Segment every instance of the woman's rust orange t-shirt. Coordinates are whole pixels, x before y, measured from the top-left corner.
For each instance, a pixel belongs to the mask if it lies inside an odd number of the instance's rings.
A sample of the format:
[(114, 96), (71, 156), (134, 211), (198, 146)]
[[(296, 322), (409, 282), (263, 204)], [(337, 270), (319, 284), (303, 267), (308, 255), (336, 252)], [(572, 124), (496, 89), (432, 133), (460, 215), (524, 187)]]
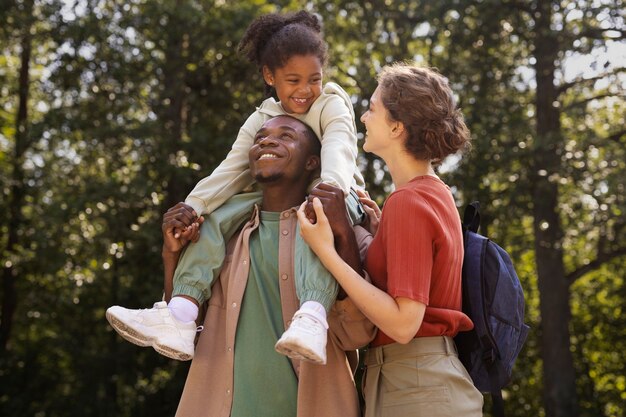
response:
[[(365, 267), (375, 285), (394, 297), (404, 297), (426, 304), (425, 317), (415, 337), (446, 335), (453, 337), (460, 331), (470, 330), (474, 324), (461, 310), (461, 274), (464, 250), (461, 223), (451, 192), (447, 185), (435, 176), (426, 175), (417, 177), (391, 194), (383, 207), (381, 221), (377, 232), (368, 250)], [(396, 342), (380, 330), (371, 345), (378, 346)]]

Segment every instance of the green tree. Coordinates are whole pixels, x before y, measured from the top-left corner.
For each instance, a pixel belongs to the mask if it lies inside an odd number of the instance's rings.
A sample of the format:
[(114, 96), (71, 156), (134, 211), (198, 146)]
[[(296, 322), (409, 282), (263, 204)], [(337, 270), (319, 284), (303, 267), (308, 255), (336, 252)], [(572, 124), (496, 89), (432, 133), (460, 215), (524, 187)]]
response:
[[(589, 80), (574, 80), (566, 83), (556, 72), (564, 71), (563, 62), (570, 52), (589, 52), (609, 41), (614, 30), (619, 38), (624, 35), (616, 30), (624, 24), (618, 4), (571, 4), (538, 0), (529, 11), (533, 24), (529, 39), (534, 51), (537, 94), (535, 99), (536, 131), (532, 151), (533, 210), (535, 242), (536, 259), (541, 311), (541, 348), (543, 361), (544, 401), (547, 416), (574, 416), (580, 413), (580, 404), (577, 400), (576, 373), (573, 359), (570, 332), (570, 286), (575, 279), (626, 253), (626, 244), (619, 232), (623, 224), (623, 216), (619, 215), (625, 206), (618, 196), (613, 213), (602, 204), (592, 216), (603, 220), (593, 222), (592, 233), (598, 235), (596, 245), (578, 253), (588, 260), (570, 262), (574, 269), (569, 274), (566, 268), (564, 219), (563, 207), (581, 194), (565, 194), (569, 181), (584, 188), (586, 180), (580, 181), (569, 175), (572, 150), (582, 149), (589, 136), (579, 136), (576, 144), (565, 140), (567, 132), (563, 125), (569, 113), (579, 106), (596, 105), (603, 98), (583, 87)], [(612, 176), (609, 168), (591, 180), (591, 189), (604, 185), (613, 196), (624, 186), (623, 180), (607, 183), (603, 177), (607, 174)], [(591, 125), (597, 148), (611, 152), (612, 143)], [(592, 163), (581, 166), (585, 170), (593, 170), (596, 162), (591, 152), (586, 155)], [(605, 93), (607, 97), (618, 97), (619, 89)], [(611, 70), (596, 79), (608, 77), (621, 69)], [(609, 134), (621, 138), (624, 133), (615, 131), (616, 125)], [(571, 101), (566, 97), (569, 91), (578, 97)], [(583, 172), (582, 177), (591, 178)]]
[[(25, 221), (22, 210), (25, 200), (26, 186), (23, 166), (25, 155), (29, 147), (30, 138), (29, 131), (29, 108), (30, 72), (33, 36), (32, 31), (34, 22), (33, 9), (33, 1), (26, 1), (22, 3), (8, 5), (15, 10), (15, 18), (3, 31), (4, 37), (15, 39), (16, 46), (21, 49), (18, 62), (14, 62), (19, 68), (17, 80), (17, 99), (14, 103), (16, 110), (13, 120), (13, 126), (9, 127), (11, 115), (5, 113), (4, 124), (9, 125), (2, 129), (13, 137), (13, 153), (11, 158), (9, 180), (5, 185), (8, 189), (7, 219), (2, 228), (6, 231), (6, 242), (3, 242), (3, 250), (2, 297), (2, 309), (0, 319), (0, 350), (5, 351), (9, 342), (17, 300), (16, 278), (19, 273), (20, 243), (19, 234)], [(11, 58), (5, 56), (6, 62), (10, 64)]]
[[(173, 415), (188, 365), (172, 362), (122, 341), (107, 325), (103, 314), (108, 305), (147, 306), (160, 296), (160, 217), (165, 209), (180, 199), (224, 158), (243, 120), (263, 98), (259, 73), (233, 53), (244, 28), (257, 14), (302, 7), (295, 1), (144, 0), (112, 1), (4, 0), (0, 9), (0, 180), (2, 189), (0, 227), (3, 275), (1, 292), (3, 353), (0, 362), (0, 407), (4, 415), (90, 416)], [(508, 413), (515, 416), (544, 415), (618, 416), (624, 414), (624, 367), (619, 353), (625, 349), (622, 312), (626, 307), (624, 241), (625, 184), (623, 69), (602, 49), (623, 40), (622, 1), (471, 1), (313, 0), (305, 5), (323, 17), (331, 55), (326, 79), (338, 82), (352, 94), (357, 119), (364, 111), (380, 67), (395, 60), (413, 59), (438, 68), (449, 78), (473, 134), (473, 152), (465, 159), (447, 161), (439, 172), (451, 184), (460, 205), (478, 198), (483, 204), (483, 230), (511, 252), (526, 292), (528, 320), (533, 330), (515, 369), (513, 384), (506, 390)], [(392, 185), (383, 163), (370, 153), (359, 157), (370, 191), (382, 204)], [(571, 74), (572, 63), (585, 61), (596, 68), (589, 73)]]

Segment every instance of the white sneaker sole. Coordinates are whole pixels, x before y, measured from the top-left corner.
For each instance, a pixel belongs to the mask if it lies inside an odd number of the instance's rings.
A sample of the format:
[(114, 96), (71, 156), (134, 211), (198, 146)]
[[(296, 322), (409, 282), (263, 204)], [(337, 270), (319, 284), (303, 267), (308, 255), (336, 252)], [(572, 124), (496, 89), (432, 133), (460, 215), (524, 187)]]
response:
[(110, 324), (116, 332), (126, 340), (136, 345), (143, 347), (153, 347), (158, 353), (171, 359), (182, 361), (188, 361), (192, 359), (193, 355), (159, 344), (154, 338), (149, 337), (137, 330), (127, 325), (111, 312), (107, 310), (106, 317)]
[(325, 365), (327, 360), (313, 351), (296, 343), (289, 338), (280, 338), (275, 346), (275, 350), (279, 353), (289, 357), (289, 358), (297, 360), (302, 360), (319, 365)]

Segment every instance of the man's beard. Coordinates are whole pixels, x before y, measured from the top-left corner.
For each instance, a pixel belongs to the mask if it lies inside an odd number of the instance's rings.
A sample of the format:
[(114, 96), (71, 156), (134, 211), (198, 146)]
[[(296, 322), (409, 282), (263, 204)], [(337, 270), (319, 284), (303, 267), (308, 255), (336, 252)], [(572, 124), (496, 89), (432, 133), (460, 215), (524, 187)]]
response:
[(281, 178), (283, 174), (279, 172), (272, 174), (268, 176), (266, 176), (259, 174), (255, 175), (254, 179), (259, 183), (267, 183), (276, 181)]

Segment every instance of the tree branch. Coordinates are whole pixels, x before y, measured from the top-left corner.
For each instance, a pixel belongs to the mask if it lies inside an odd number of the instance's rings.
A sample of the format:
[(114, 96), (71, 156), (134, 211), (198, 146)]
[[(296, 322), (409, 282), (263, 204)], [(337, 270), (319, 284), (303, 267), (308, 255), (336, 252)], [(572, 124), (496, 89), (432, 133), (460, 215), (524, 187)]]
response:
[(581, 84), (591, 83), (609, 76), (618, 74), (626, 71), (626, 67), (620, 67), (608, 72), (589, 78), (578, 78), (570, 82), (563, 84), (557, 88), (557, 96), (562, 94), (572, 87)]
[(622, 130), (622, 131), (617, 132), (609, 136), (604, 140), (607, 140), (617, 142), (619, 142), (622, 137), (626, 135), (626, 130)]
[(579, 101), (574, 102), (562, 108), (563, 111), (568, 111), (575, 108), (582, 107), (583, 107), (590, 102), (594, 100), (597, 100), (608, 97), (612, 97), (616, 95), (617, 94), (609, 93), (605, 93), (590, 97), (589, 97)]
[(587, 142), (588, 145), (592, 145), (601, 148), (606, 146), (607, 142), (611, 142), (620, 143), (620, 139), (626, 135), (626, 130), (622, 130), (614, 133), (609, 136), (603, 137), (595, 137)]
[(338, 66), (336, 69), (337, 71), (346, 77), (353, 80), (359, 90), (361, 95), (366, 94), (368, 94), (368, 91), (366, 91), (364, 86), (359, 81), (358, 77), (356, 77), (350, 74), (342, 68)]
[[(616, 40), (616, 41), (624, 39), (626, 34), (626, 30), (615, 28), (588, 28), (582, 32), (577, 36), (580, 38), (588, 38), (602, 40)], [(613, 32), (618, 32), (622, 36), (616, 37), (609, 37), (605, 36), (605, 33), (610, 31)]]
[(577, 269), (566, 275), (566, 279), (570, 286), (578, 279), (588, 273), (598, 269), (603, 265), (608, 262), (618, 257), (626, 255), (626, 247), (622, 247), (611, 252), (599, 254), (597, 258), (589, 263)]

